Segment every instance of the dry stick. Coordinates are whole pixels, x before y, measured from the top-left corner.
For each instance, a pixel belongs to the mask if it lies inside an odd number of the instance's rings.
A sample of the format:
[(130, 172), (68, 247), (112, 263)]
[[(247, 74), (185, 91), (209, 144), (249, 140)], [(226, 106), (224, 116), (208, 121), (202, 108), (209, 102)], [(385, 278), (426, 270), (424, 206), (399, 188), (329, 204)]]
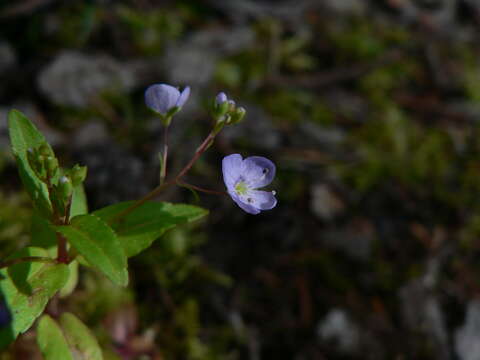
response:
[(118, 214), (111, 217), (108, 223), (110, 224), (119, 220), (123, 217), (127, 215), (142, 205), (149, 200), (155, 197), (161, 192), (170, 186), (175, 184), (188, 172), (201, 155), (211, 144), (215, 138), (215, 134), (211, 132), (197, 149), (194, 155), (187, 165), (185, 166), (175, 178), (158, 186), (149, 193), (129, 207)]
[(46, 257), (29, 256), (31, 257), (20, 258), (9, 260), (2, 262), (0, 262), (0, 269), (3, 268), (8, 267), (24, 262), (36, 262), (53, 263), (57, 263), (54, 259)]

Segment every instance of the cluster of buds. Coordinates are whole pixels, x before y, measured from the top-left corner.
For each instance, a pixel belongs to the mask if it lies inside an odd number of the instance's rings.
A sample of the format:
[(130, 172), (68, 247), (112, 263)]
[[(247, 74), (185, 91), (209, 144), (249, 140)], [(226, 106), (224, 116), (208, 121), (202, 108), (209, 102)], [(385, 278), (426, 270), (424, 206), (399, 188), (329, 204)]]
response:
[(217, 133), (226, 125), (231, 125), (239, 123), (244, 117), (246, 113), (245, 108), (241, 107), (237, 107), (234, 100), (228, 99), (225, 93), (221, 92), (216, 96), (215, 103), (213, 109), (213, 115), (216, 121), (214, 132)]
[(59, 167), (58, 161), (54, 154), (54, 153), (50, 146), (46, 142), (39, 147), (34, 149), (30, 148), (27, 152), (27, 158), (30, 165), (36, 176), (42, 181), (46, 183), (57, 175)]
[(57, 210), (60, 214), (64, 214), (68, 213), (68, 208), (70, 205), (74, 189), (76, 187), (82, 184), (86, 178), (87, 172), (87, 168), (84, 166), (80, 166), (77, 164), (70, 169), (64, 170), (62, 171), (63, 173), (59, 178), (57, 182), (52, 187), (51, 200)]
[(74, 188), (82, 184), (86, 178), (87, 172), (87, 167), (76, 165), (70, 169), (60, 169), (58, 160), (50, 146), (46, 142), (37, 148), (27, 150), (27, 158), (31, 168), (39, 179), (46, 184), (49, 191), (50, 200), (55, 210), (59, 214), (66, 214), (68, 208), (70, 204)]

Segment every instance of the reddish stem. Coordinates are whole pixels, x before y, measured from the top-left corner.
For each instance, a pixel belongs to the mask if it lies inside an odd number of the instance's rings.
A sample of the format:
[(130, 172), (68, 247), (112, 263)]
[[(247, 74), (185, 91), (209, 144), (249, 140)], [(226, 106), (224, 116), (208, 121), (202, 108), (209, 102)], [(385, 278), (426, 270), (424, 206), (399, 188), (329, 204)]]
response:
[(193, 157), (174, 179), (163, 183), (158, 186), (149, 193), (129, 207), (113, 217), (107, 222), (111, 223), (117, 221), (142, 205), (149, 200), (155, 197), (161, 192), (170, 186), (175, 184), (187, 173), (202, 154), (211, 144), (215, 137), (215, 135), (212, 131), (205, 139), (202, 143), (197, 149)]
[(58, 249), (57, 250), (57, 261), (60, 263), (68, 264), (69, 263), (68, 259), (67, 242), (66, 238), (64, 236), (57, 232), (56, 234), (57, 238)]

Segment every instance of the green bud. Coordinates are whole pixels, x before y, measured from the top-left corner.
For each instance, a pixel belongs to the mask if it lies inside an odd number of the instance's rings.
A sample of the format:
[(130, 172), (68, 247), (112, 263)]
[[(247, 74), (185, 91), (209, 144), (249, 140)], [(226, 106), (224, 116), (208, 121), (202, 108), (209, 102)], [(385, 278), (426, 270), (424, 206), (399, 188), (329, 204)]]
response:
[(37, 167), (33, 170), (35, 170), (36, 174), (39, 178), (43, 180), (46, 179), (47, 175), (46, 164), (45, 165), (46, 157), (42, 155), (38, 155), (38, 152), (37, 154), (35, 164)]
[(240, 122), (245, 117), (246, 113), (246, 109), (242, 107), (237, 107), (233, 113), (232, 113), (230, 121), (229, 120), (228, 124), (236, 124)]
[(228, 111), (230, 112), (234, 112), (236, 108), (236, 104), (235, 101), (231, 100), (228, 100), (227, 105), (228, 103)]
[(45, 160), (44, 164), (45, 164), (46, 169), (48, 177), (52, 178), (53, 177), (55, 176), (58, 170), (59, 164), (57, 158), (53, 156), (48, 156)]
[(80, 166), (77, 164), (69, 171), (69, 175), (71, 178), (73, 186), (75, 187), (83, 183), (86, 178), (87, 174), (87, 167), (85, 166)]
[(34, 149), (30, 148), (27, 151), (27, 159), (31, 168), (32, 168), (37, 175), (40, 169), (41, 165), (38, 160), (38, 155), (36, 151)]
[(44, 143), (38, 149), (38, 153), (46, 157), (50, 157), (48, 156), (54, 157), (54, 154), (52, 150), (48, 144)]
[(226, 115), (229, 110), (230, 105), (228, 101), (224, 101), (224, 102), (215, 105), (214, 110), (213, 112), (215, 117), (218, 119)]
[(72, 195), (73, 191), (73, 187), (72, 182), (70, 178), (66, 176), (62, 176), (59, 180), (57, 190), (58, 188), (58, 195), (65, 203)]

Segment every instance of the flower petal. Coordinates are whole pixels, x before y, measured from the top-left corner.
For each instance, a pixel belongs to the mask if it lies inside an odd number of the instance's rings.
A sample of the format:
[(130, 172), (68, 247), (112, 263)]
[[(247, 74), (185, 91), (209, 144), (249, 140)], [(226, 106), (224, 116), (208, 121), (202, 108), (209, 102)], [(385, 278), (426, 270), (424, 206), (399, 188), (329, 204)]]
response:
[(242, 174), (245, 180), (251, 188), (260, 188), (270, 184), (274, 177), (276, 172), (276, 168), (273, 162), (268, 159), (264, 157), (257, 156), (247, 157), (244, 161), (244, 173)]
[(161, 114), (166, 114), (171, 108), (175, 106), (180, 94), (178, 90), (172, 86), (165, 84), (154, 84), (147, 88), (145, 92), (145, 101), (147, 106), (153, 110)]
[(217, 94), (216, 99), (215, 101), (217, 105), (219, 105), (227, 101), (228, 99), (225, 93), (223, 92), (221, 92)]
[(222, 162), (222, 166), (223, 178), (226, 186), (228, 190), (233, 189), (235, 184), (241, 176), (243, 171), (243, 162), (241, 154), (232, 154), (223, 158)]
[(256, 215), (256, 214), (260, 213), (260, 210), (256, 207), (250, 204), (245, 202), (234, 193), (229, 191), (230, 196), (231, 196), (235, 203), (247, 213)]
[(253, 190), (249, 192), (249, 204), (261, 210), (269, 210), (273, 208), (277, 205), (277, 200), (275, 197), (274, 192), (268, 191), (263, 191)]
[(184, 88), (184, 89), (180, 94), (180, 95), (177, 100), (176, 105), (178, 107), (183, 107), (183, 106), (188, 99), (190, 94), (190, 87), (188, 86)]

